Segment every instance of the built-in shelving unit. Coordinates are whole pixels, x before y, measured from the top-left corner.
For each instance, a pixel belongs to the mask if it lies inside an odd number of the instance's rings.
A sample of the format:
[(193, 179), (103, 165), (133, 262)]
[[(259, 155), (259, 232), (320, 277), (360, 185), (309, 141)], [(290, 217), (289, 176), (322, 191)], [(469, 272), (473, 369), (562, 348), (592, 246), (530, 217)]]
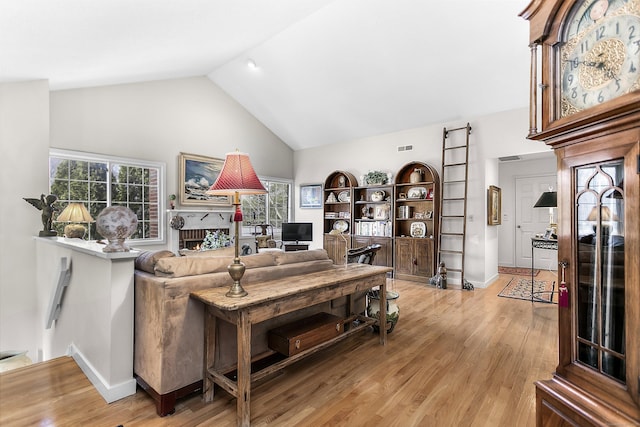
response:
[(352, 221), (353, 213), (352, 209), (353, 189), (358, 185), (357, 180), (353, 174), (343, 171), (334, 171), (326, 178), (323, 189), (323, 239), (324, 247), (327, 251), (330, 258), (337, 264), (345, 264), (346, 252), (351, 246)]
[(424, 281), (435, 274), (435, 255), (437, 251), (440, 190), (440, 181), (437, 171), (426, 163), (414, 161), (403, 166), (397, 173), (394, 187), (395, 203), (394, 221), (395, 241), (395, 277), (407, 280)]
[(376, 244), (382, 245), (374, 260), (374, 265), (393, 266), (393, 209), (394, 189), (392, 184), (385, 185), (374, 185), (357, 187), (353, 189), (353, 218), (352, 247), (361, 247)]

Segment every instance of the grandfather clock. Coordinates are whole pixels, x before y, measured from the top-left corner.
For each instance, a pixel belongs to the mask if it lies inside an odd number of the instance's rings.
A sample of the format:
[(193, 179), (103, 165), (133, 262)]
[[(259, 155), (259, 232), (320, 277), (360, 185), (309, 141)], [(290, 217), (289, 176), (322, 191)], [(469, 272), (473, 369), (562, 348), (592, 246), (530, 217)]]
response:
[(536, 385), (537, 426), (640, 425), (640, 54), (640, 0), (533, 0), (521, 16), (530, 22), (531, 74), (531, 92), (529, 139), (540, 140), (555, 149), (558, 167), (558, 230), (560, 291), (558, 308), (559, 360), (551, 379), (538, 381)]

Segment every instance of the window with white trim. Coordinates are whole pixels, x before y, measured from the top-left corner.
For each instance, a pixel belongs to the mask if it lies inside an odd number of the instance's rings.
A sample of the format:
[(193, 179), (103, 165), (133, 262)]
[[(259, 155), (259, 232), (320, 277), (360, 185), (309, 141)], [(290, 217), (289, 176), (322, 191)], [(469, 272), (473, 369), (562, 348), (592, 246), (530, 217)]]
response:
[[(164, 204), (163, 190), (164, 184), (165, 165), (161, 163), (89, 153), (51, 149), (49, 156), (49, 193), (58, 196), (57, 207), (61, 212), (70, 202), (83, 202), (94, 219), (107, 206), (126, 206), (136, 213), (138, 220), (138, 230), (129, 238), (135, 243), (156, 243), (164, 240), (163, 216), (160, 209)], [(95, 223), (87, 224), (88, 232), (84, 239), (91, 240), (103, 239), (96, 230)], [(66, 223), (54, 223), (60, 236)]]
[(266, 223), (272, 227), (267, 230), (268, 234), (273, 230), (274, 239), (279, 240), (281, 236), (282, 223), (290, 221), (291, 208), (290, 204), (291, 196), (292, 182), (288, 180), (265, 178), (260, 180), (268, 192), (267, 194), (251, 195), (242, 196), (241, 203), (242, 203), (243, 219), (241, 234), (243, 236), (252, 236), (262, 231), (259, 226)]

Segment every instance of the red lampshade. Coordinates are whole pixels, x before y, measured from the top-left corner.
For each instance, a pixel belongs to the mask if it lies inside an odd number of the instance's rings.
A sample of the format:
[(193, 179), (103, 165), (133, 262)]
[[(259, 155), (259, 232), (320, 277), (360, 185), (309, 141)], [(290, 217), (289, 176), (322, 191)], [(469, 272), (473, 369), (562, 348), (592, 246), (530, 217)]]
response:
[(236, 151), (226, 155), (225, 161), (222, 169), (216, 180), (207, 192), (209, 194), (224, 194), (229, 195), (240, 194), (261, 194), (267, 192), (255, 172), (251, 164), (248, 154)]

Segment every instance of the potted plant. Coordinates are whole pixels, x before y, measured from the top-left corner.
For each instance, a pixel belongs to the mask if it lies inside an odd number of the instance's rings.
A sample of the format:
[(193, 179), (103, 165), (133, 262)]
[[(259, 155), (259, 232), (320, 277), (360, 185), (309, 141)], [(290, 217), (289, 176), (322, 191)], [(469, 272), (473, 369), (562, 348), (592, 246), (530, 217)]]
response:
[(378, 171), (369, 171), (363, 178), (364, 183), (368, 185), (379, 185), (387, 183), (388, 179), (388, 174), (384, 172)]
[(176, 195), (174, 194), (170, 194), (168, 198), (169, 198), (169, 201), (170, 209), (175, 209), (175, 205)]

